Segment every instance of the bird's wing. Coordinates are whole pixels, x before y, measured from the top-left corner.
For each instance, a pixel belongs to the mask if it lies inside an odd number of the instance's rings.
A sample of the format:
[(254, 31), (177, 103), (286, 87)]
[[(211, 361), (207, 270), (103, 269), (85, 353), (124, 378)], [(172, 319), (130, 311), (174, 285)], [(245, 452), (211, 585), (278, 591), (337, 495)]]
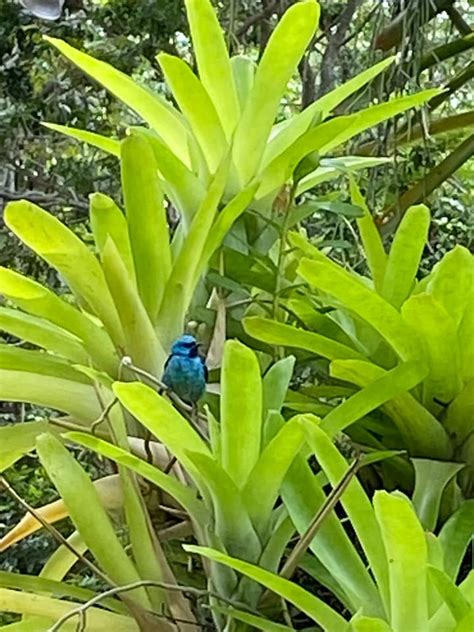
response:
[(206, 384), (208, 381), (209, 373), (208, 368), (203, 358), (201, 358), (201, 360), (203, 367), (204, 373), (204, 377)]

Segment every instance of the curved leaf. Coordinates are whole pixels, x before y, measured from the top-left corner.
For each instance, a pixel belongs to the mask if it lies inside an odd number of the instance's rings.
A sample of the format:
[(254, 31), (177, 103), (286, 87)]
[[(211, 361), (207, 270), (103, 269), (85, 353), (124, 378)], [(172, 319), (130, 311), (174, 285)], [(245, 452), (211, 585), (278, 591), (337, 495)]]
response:
[(141, 477), (151, 482), (174, 498), (189, 514), (197, 523), (201, 522), (203, 519), (201, 503), (197, 500), (196, 493), (191, 489), (186, 487), (172, 476), (164, 473), (158, 468), (120, 448), (106, 441), (97, 438), (89, 434), (76, 432), (71, 432), (67, 434), (67, 438), (96, 452), (133, 471)]
[(341, 268), (322, 261), (314, 261), (307, 259), (303, 259), (299, 267), (299, 272), (303, 278), (315, 287), (333, 296), (347, 308), (358, 315), (375, 329), (390, 345), (403, 361), (420, 360), (421, 350), (416, 334), (404, 322), (397, 310), (377, 294), (357, 280), (352, 274)]
[(209, 0), (185, 0), (186, 9), (200, 78), (216, 109), (227, 137), (229, 139), (234, 131), (239, 117), (240, 108), (236, 89), (233, 78), (231, 66), (222, 30), (217, 18), (215, 10)]
[(409, 208), (404, 215), (395, 235), (390, 251), (385, 272), (381, 295), (398, 310), (408, 297), (413, 287), (423, 251), (427, 241), (430, 222), (431, 218), (429, 210), (425, 205), (417, 205)]
[(42, 125), (47, 128), (57, 132), (61, 133), (74, 139), (88, 144), (98, 148), (116, 157), (120, 157), (120, 141), (98, 134), (89, 131), (52, 123), (43, 122)]
[(229, 566), (261, 584), (294, 605), (322, 627), (333, 632), (347, 632), (347, 621), (333, 609), (315, 596), (296, 584), (258, 567), (248, 563), (228, 556), (220, 552), (204, 547), (185, 545), (185, 551), (198, 554), (222, 564)]
[(125, 338), (124, 352), (129, 355), (137, 366), (155, 375), (159, 375), (166, 359), (166, 354), (158, 340), (151, 322), (135, 287), (130, 279), (124, 264), (112, 239), (108, 238), (103, 250), (102, 263), (108, 285), (118, 310)]
[(90, 318), (43, 286), (38, 283), (11, 270), (0, 267), (0, 292), (20, 308), (27, 312), (43, 318), (47, 321), (51, 322), (71, 333), (84, 342), (85, 347), (93, 360), (98, 366), (112, 375), (116, 373), (119, 363), (119, 359), (111, 341), (106, 332)]
[[(117, 584), (125, 584), (137, 582), (141, 579), (132, 562), (127, 556), (102, 505), (99, 496), (88, 475), (56, 438), (51, 435), (41, 435), (37, 440), (37, 449), (41, 462), (50, 478), (60, 494), (66, 505), (72, 520), (88, 547), (103, 569)], [(146, 592), (142, 587), (129, 592), (131, 596), (145, 608), (150, 607)], [(83, 511), (85, 507), (89, 508), (87, 512)], [(90, 519), (91, 514), (95, 519)]]
[(269, 344), (302, 349), (309, 351), (317, 355), (331, 359), (338, 359), (342, 358), (355, 359), (361, 359), (363, 356), (356, 351), (345, 345), (335, 341), (322, 335), (300, 329), (290, 325), (255, 316), (256, 317), (248, 317), (243, 320), (243, 326), (246, 333), (256, 339)]
[(115, 306), (106, 284), (103, 272), (98, 261), (82, 241), (56, 218), (39, 207), (27, 201), (9, 202), (4, 214), (6, 224), (28, 246), (63, 275), (73, 291), (92, 308), (107, 328), (116, 343), (123, 344), (123, 333)]
[(257, 462), (260, 454), (262, 427), (262, 383), (258, 361), (254, 352), (237, 341), (230, 340), (225, 343), (221, 377), (221, 433), (222, 463), (224, 468), (239, 488), (244, 486), (250, 473)]
[(89, 359), (89, 355), (78, 338), (64, 330), (47, 321), (10, 308), (0, 307), (0, 329), (10, 334), (15, 336), (21, 340), (26, 341), (43, 348), (53, 353), (68, 359), (75, 363), (82, 364), (87, 364)]
[(424, 532), (408, 499), (398, 492), (390, 494), (384, 491), (376, 491), (373, 502), (376, 517), (380, 526), (389, 565), (391, 614), (391, 624), (395, 632), (404, 632), (409, 629), (428, 630), (427, 575), (427, 547)]
[(132, 281), (136, 283), (135, 273), (131, 248), (128, 232), (128, 227), (126, 218), (120, 209), (110, 197), (101, 193), (95, 193), (90, 196), (90, 218), (91, 226), (97, 248), (101, 256), (103, 251), (108, 237), (112, 239), (127, 270), (129, 276)]
[(150, 319), (154, 322), (164, 293), (164, 289), (171, 273), (171, 254), (169, 242), (169, 230), (153, 152), (147, 140), (143, 136), (132, 135), (122, 142), (121, 153), (122, 182), (130, 241), (139, 293)]
[(373, 217), (359, 188), (354, 178), (350, 178), (350, 190), (352, 203), (360, 207), (364, 213), (364, 217), (356, 219), (357, 224), (363, 245), (366, 258), (377, 291), (381, 292), (383, 286), (387, 262), (387, 256), (383, 244), (381, 236), (375, 223)]
[[(20, 614), (27, 614), (40, 616), (52, 622), (56, 621), (69, 612), (78, 608), (81, 604), (76, 602), (64, 601), (28, 592), (0, 588), (0, 609), (3, 613), (10, 612)], [(139, 628), (132, 618), (103, 610), (99, 608), (90, 607), (87, 614), (88, 629), (92, 632), (103, 632), (104, 629), (111, 628), (118, 632), (138, 632)], [(37, 623), (33, 623), (33, 627), (25, 628), (31, 631), (38, 630)], [(76, 620), (73, 625), (78, 625)], [(69, 630), (74, 629), (69, 626)]]
[(282, 95), (316, 29), (319, 18), (319, 5), (312, 0), (305, 0), (292, 6), (286, 11), (270, 38), (256, 72), (253, 86), (235, 134), (233, 155), (242, 185), (246, 184), (257, 171), (262, 158), (266, 143), (272, 127)]
[(187, 139), (188, 133), (177, 111), (163, 99), (135, 83), (130, 77), (106, 63), (92, 57), (76, 49), (60, 39), (44, 36), (45, 40), (54, 46), (67, 58), (84, 72), (97, 81), (139, 115), (153, 128), (157, 131), (170, 148), (185, 164), (189, 164)]
[(181, 110), (186, 117), (206, 159), (208, 167), (211, 173), (215, 172), (219, 165), (227, 148), (226, 138), (216, 110), (210, 97), (204, 88), (200, 80), (196, 77), (187, 63), (177, 57), (162, 52), (157, 58), (165, 76), (167, 82)]

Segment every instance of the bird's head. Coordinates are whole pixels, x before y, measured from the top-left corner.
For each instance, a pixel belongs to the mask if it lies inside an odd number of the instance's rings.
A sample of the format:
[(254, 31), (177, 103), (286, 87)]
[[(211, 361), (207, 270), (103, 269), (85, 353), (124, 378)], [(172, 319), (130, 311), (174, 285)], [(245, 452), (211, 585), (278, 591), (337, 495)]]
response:
[(193, 335), (183, 335), (174, 342), (172, 346), (171, 351), (172, 355), (178, 355), (188, 357), (195, 357), (198, 355), (198, 351), (199, 345)]

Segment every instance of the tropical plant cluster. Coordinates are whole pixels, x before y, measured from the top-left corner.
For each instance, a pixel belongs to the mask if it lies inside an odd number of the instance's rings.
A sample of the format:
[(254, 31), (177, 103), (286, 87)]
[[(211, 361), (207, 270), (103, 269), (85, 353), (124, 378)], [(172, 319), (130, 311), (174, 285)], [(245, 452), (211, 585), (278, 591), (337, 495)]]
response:
[[(359, 175), (389, 162), (388, 156), (349, 154), (346, 150), (361, 133), (431, 102), (444, 92), (440, 88), (412, 91), (341, 114), (338, 107), (390, 72), (397, 60), (391, 55), (322, 95), (301, 111), (281, 118), (281, 102), (318, 29), (321, 8), (315, 0), (296, 1), (281, 17), (259, 58), (231, 53), (210, 0), (184, 0), (195, 64), (167, 51), (156, 56), (171, 98), (142, 86), (124, 72), (58, 38), (44, 38), (61, 55), (133, 111), (137, 119), (120, 139), (76, 126), (45, 122), (48, 128), (109, 155), (120, 175), (122, 196), (90, 192), (88, 214), (93, 243), (87, 243), (56, 216), (30, 200), (10, 201), (3, 212), (6, 228), (60, 277), (62, 286), (52, 288), (11, 267), (0, 267), (0, 327), (8, 337), (0, 347), (0, 399), (51, 411), (34, 420), (0, 427), (1, 491), (26, 511), (0, 541), (3, 552), (43, 528), (57, 545), (38, 574), (0, 571), (0, 610), (17, 616), (5, 631), (106, 630), (269, 630), (468, 632), (474, 628), (474, 577), (467, 558), (474, 528), (474, 256), (461, 244), (449, 249), (429, 271), (419, 270), (430, 231), (431, 210), (423, 203), (402, 206), (392, 241), (386, 243), (358, 183)], [(180, 399), (162, 383), (163, 370), (174, 341), (187, 330), (207, 347), (208, 390), (198, 408)], [(330, 244), (305, 229), (307, 219), (322, 211), (338, 214), (349, 224), (363, 263), (353, 268), (334, 257)], [(33, 508), (18, 492), (11, 468), (33, 453), (58, 494)], [(317, 198), (314, 187), (337, 180), (349, 188), (348, 202)], [(78, 568), (88, 571), (89, 585), (71, 580)]]

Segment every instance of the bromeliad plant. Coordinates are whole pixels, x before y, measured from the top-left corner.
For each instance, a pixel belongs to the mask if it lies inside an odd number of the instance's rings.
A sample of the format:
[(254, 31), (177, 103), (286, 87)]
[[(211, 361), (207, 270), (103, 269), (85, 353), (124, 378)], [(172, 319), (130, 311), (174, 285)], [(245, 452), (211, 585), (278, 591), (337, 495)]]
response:
[[(295, 3), (287, 10), (271, 36), (258, 66), (250, 58), (240, 55), (229, 58), (223, 34), (210, 0), (185, 0), (198, 75), (182, 59), (162, 52), (157, 59), (178, 108), (158, 94), (153, 94), (111, 66), (75, 49), (63, 41), (47, 38), (62, 54), (122, 101), (148, 124), (148, 128), (132, 127), (133, 133), (150, 140), (166, 194), (183, 219), (179, 231), (186, 232), (206, 192), (210, 178), (224, 157), (230, 155), (230, 167), (225, 186), (225, 199), (229, 199), (251, 183), (257, 183), (253, 209), (268, 217), (281, 188), (298, 173), (297, 193), (301, 194), (318, 183), (337, 176), (342, 172), (375, 166), (386, 159), (351, 157), (331, 158), (334, 151), (344, 143), (372, 126), (429, 100), (438, 90), (429, 90), (376, 105), (346, 116), (334, 116), (334, 109), (393, 63), (394, 58), (386, 59), (324, 96), (300, 113), (276, 123), (285, 90), (318, 26), (320, 8), (315, 0), (305, 0)], [(120, 156), (119, 142), (85, 131), (52, 124), (47, 124), (51, 128)], [(244, 238), (252, 245), (266, 226), (254, 218), (245, 222)], [(268, 246), (260, 245), (266, 253)]]
[[(246, 577), (263, 585), (269, 591), (261, 602), (268, 610), (276, 595), (287, 601), (328, 632), (402, 632), (409, 630), (466, 632), (471, 629), (474, 621), (474, 570), (460, 580), (459, 573), (474, 527), (474, 500), (468, 501), (447, 522), (437, 536), (424, 530), (409, 499), (399, 492), (376, 491), (372, 503), (357, 478), (352, 478), (339, 499), (357, 540), (349, 537), (340, 518), (334, 513), (327, 515), (309, 545), (310, 551), (301, 561), (301, 568), (329, 590), (342, 607), (336, 608), (289, 580), (288, 564), (278, 574), (260, 566), (253, 565), (245, 558), (226, 555), (220, 551), (194, 546), (185, 546), (186, 550), (241, 573)], [(326, 499), (320, 474), (314, 474), (301, 454), (292, 465), (283, 485), (283, 499), (292, 520), (303, 538)], [(306, 440), (327, 480), (334, 488), (345, 476), (349, 466), (315, 418), (307, 414), (302, 421)], [(270, 632), (282, 632), (294, 628), (236, 609), (224, 609), (228, 615), (258, 629)]]
[[(159, 378), (172, 340), (182, 332), (190, 300), (209, 258), (214, 254), (230, 225), (254, 195), (250, 186), (225, 205), (220, 205), (229, 165), (225, 160), (219, 167), (185, 237), (171, 238), (161, 189), (152, 151), (146, 139), (133, 135), (122, 142), (122, 175), (126, 211), (125, 216), (110, 197), (99, 194), (92, 195), (90, 215), (96, 254), (58, 220), (35, 205), (25, 201), (9, 204), (5, 210), (6, 225), (58, 271), (72, 292), (61, 296), (29, 278), (5, 268), (0, 269), (0, 292), (19, 309), (8, 306), (0, 308), (0, 328), (41, 349), (28, 351), (15, 345), (0, 345), (0, 398), (5, 401), (26, 402), (68, 414), (69, 418), (34, 422), (1, 429), (0, 466), (3, 471), (36, 446), (47, 473), (58, 488), (63, 502), (60, 508), (44, 508), (47, 521), (64, 516), (64, 506), (96, 560), (106, 581), (114, 586), (152, 580), (168, 586), (177, 582), (154, 531), (135, 475), (120, 467), (119, 474), (105, 488), (102, 480), (94, 484), (51, 433), (61, 434), (72, 427), (90, 429), (113, 439), (122, 450), (130, 451), (130, 444), (143, 453), (143, 441), (132, 435), (141, 435), (141, 427), (133, 423), (115, 401), (111, 383), (121, 374), (125, 380), (135, 376), (121, 361), (125, 355), (154, 378)], [(93, 630), (116, 624), (122, 629), (146, 629), (149, 611), (161, 613), (163, 629), (174, 629), (165, 616), (194, 622), (188, 601), (179, 593), (143, 586), (124, 595), (128, 616), (123, 619), (92, 611)], [(32, 599), (5, 588), (2, 593), (2, 610), (48, 617), (49, 613), (66, 614), (70, 605)], [(110, 504), (111, 497), (121, 496), (133, 555), (127, 556), (102, 505)], [(61, 565), (45, 575), (45, 579), (62, 580)], [(45, 582), (33, 583), (34, 590), (56, 594)], [(167, 462), (165, 451), (154, 445), (162, 464)], [(94, 522), (83, 512), (86, 505), (94, 514)], [(2, 542), (2, 547), (18, 539), (18, 534)], [(24, 523), (19, 530), (24, 536), (31, 526)], [(16, 583), (9, 577), (6, 585), (22, 587)], [(152, 616), (151, 629), (156, 629), (156, 616)], [(43, 621), (38, 629), (50, 629)]]
[[(154, 439), (161, 442), (178, 461), (167, 473), (150, 463), (131, 454), (116, 419), (111, 420), (114, 442), (102, 440), (90, 433), (69, 432), (64, 438), (91, 449), (116, 462), (122, 472), (122, 488), (125, 497), (130, 477), (137, 475), (155, 485), (187, 515), (182, 525), (191, 522), (192, 532), (199, 543), (248, 560), (275, 571), (294, 528), (283, 507), (275, 507), (282, 481), (304, 441), (301, 417), (290, 419), (274, 437), (266, 434), (268, 420), (278, 418), (295, 362), (291, 357), (276, 363), (262, 380), (256, 354), (237, 341), (228, 341), (225, 347), (223, 363), (219, 423), (208, 410), (209, 440), (191, 425), (163, 396), (141, 383), (115, 383), (114, 392), (127, 411), (148, 430)], [(153, 556), (145, 541), (141, 547), (138, 536), (143, 528), (137, 515), (127, 511), (126, 517), (132, 543), (132, 556), (143, 565), (148, 563), (148, 569), (134, 568), (131, 559), (123, 552), (93, 485), (79, 465), (55, 437), (48, 433), (37, 437), (36, 447), (43, 466), (57, 488), (75, 526), (102, 572), (117, 585), (128, 584), (146, 579), (170, 583), (170, 570), (165, 560), (159, 560), (167, 573), (152, 567)], [(236, 574), (212, 563), (206, 570), (211, 595), (245, 604), (247, 608), (255, 607), (261, 590), (257, 584), (239, 580)], [(65, 595), (78, 599), (89, 598), (90, 594), (68, 591), (50, 562), (38, 581), (30, 579), (29, 590)], [(162, 592), (142, 587), (140, 591), (131, 591), (130, 613), (142, 625), (151, 610), (156, 612)], [(11, 611), (40, 615), (44, 626), (51, 598), (41, 606), (28, 608), (23, 599), (5, 589), (0, 592)], [(165, 591), (169, 616), (194, 621), (189, 609), (183, 616), (182, 599), (175, 603)], [(22, 579), (5, 573), (0, 579), (0, 585), (20, 588)], [(56, 600), (49, 621), (54, 620), (54, 613), (64, 613), (67, 605)], [(216, 614), (217, 629), (224, 629), (226, 617)], [(112, 624), (117, 616), (104, 613), (103, 620)], [(114, 600), (112, 604), (122, 614), (127, 612)], [(93, 609), (91, 630), (96, 629)], [(69, 567), (59, 566), (63, 575)], [(90, 511), (94, 511), (94, 521), (90, 520)], [(128, 508), (138, 510), (140, 504)], [(157, 622), (150, 614), (152, 625)], [(148, 537), (155, 539), (153, 532)]]
[[(358, 442), (380, 448), (381, 445), (406, 449), (411, 456), (433, 459), (431, 466), (423, 467), (423, 461), (416, 461), (421, 506), (429, 495), (434, 470), (439, 472), (441, 489), (466, 464), (457, 477), (463, 493), (467, 498), (473, 494), (473, 466), (474, 462), (472, 420), (474, 349), (474, 321), (471, 306), (474, 300), (474, 257), (460, 245), (448, 253), (421, 282), (416, 279), (422, 252), (427, 240), (430, 218), (429, 210), (423, 205), (412, 207), (405, 213), (388, 255), (356, 184), (352, 182), (352, 202), (363, 209), (364, 216), (356, 219), (371, 278), (345, 269), (330, 259), (301, 234), (291, 233), (289, 240), (299, 261), (298, 278), (307, 283), (307, 288), (290, 291), (290, 298), (281, 300), (292, 315), (283, 323), (259, 317), (248, 318), (243, 324), (247, 333), (266, 343), (305, 350), (331, 360), (330, 373), (332, 377), (362, 389), (328, 414), (321, 424), (331, 436), (345, 430)], [(380, 405), (386, 421), (366, 419), (351, 426)], [(292, 319), (298, 319), (300, 328), (290, 324)], [(450, 466), (443, 462), (452, 460), (459, 465)], [(293, 271), (291, 278), (288, 284), (295, 283)], [(331, 388), (324, 395), (331, 397)], [(432, 526), (433, 512), (428, 525)]]
[[(224, 349), (218, 421), (207, 411), (209, 439), (192, 426), (165, 398), (142, 383), (116, 383), (113, 390), (121, 403), (150, 433), (153, 438), (163, 444), (178, 461), (177, 469), (168, 475), (144, 460), (133, 456), (117, 446), (87, 434), (74, 432), (67, 435), (68, 439), (87, 447), (125, 467), (154, 484), (173, 499), (186, 513), (192, 525), (192, 532), (199, 543), (248, 560), (275, 571), (294, 528), (282, 506), (276, 507), (282, 482), (293, 460), (302, 447), (304, 440), (300, 417), (291, 418), (271, 440), (265, 434), (269, 419), (279, 415), (292, 372), (294, 359), (290, 357), (276, 363), (262, 379), (256, 353), (236, 341), (227, 341)], [(236, 574), (212, 563), (205, 568), (211, 592), (223, 598), (245, 604), (249, 608), (255, 608), (261, 592), (257, 584), (239, 580)], [(217, 630), (225, 629), (225, 617), (216, 614)]]

